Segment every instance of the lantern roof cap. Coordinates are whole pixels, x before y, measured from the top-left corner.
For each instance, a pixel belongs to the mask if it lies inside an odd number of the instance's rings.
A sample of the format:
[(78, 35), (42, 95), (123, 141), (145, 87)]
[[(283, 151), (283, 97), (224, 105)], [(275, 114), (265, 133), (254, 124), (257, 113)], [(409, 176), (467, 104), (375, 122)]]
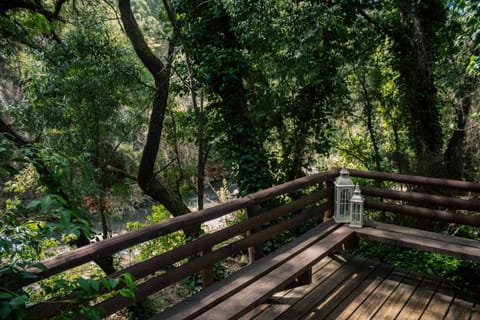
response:
[(352, 202), (359, 202), (364, 200), (362, 194), (361, 195), (361, 190), (358, 183), (357, 183), (355, 187), (353, 195), (351, 199)]
[(352, 187), (354, 186), (352, 180), (350, 179), (348, 170), (344, 167), (342, 167), (342, 168), (340, 171), (340, 175), (336, 178), (335, 183), (336, 186), (339, 187)]

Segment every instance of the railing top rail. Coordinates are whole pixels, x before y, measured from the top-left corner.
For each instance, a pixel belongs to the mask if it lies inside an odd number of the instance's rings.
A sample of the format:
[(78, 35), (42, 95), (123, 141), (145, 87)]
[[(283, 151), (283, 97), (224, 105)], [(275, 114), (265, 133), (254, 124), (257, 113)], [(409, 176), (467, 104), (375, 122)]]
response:
[[(466, 181), (445, 179), (410, 175), (375, 171), (369, 171), (353, 169), (348, 169), (350, 176), (354, 177), (371, 179), (378, 180), (384, 180), (402, 183), (436, 187), (449, 188), (460, 190), (480, 193), (480, 183)], [(331, 169), (338, 173), (341, 168), (336, 167)]]
[(122, 234), (118, 236), (88, 245), (66, 253), (58, 255), (42, 262), (47, 268), (46, 272), (36, 268), (28, 270), (38, 275), (36, 279), (26, 279), (22, 286), (29, 284), (53, 275), (99, 258), (105, 257), (111, 254), (128, 248), (134, 245), (148, 241), (158, 237), (202, 223), (222, 216), (226, 214), (258, 204), (274, 198), (277, 196), (288, 193), (316, 184), (333, 179), (336, 174), (334, 170), (324, 172), (309, 176), (304, 177), (262, 190), (224, 204), (203, 210), (182, 215), (133, 231)]

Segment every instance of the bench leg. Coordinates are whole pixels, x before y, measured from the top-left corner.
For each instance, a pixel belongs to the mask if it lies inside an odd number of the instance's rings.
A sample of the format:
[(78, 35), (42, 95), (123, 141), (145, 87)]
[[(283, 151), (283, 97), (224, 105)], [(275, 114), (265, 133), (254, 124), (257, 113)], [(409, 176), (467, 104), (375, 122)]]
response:
[[(214, 267), (212, 266), (210, 266), (206, 268), (201, 270), (202, 286), (204, 288), (206, 288), (213, 284), (215, 282), (214, 275)], [(210, 247), (209, 249), (207, 249), (202, 252), (202, 256), (212, 252)]]
[(357, 236), (353, 236), (355, 237), (352, 237), (342, 244), (342, 249), (343, 251), (357, 249), (359, 248), (359, 239)]
[(294, 288), (301, 286), (310, 284), (312, 281), (312, 268), (310, 268), (307, 270), (281, 290), (281, 291)]

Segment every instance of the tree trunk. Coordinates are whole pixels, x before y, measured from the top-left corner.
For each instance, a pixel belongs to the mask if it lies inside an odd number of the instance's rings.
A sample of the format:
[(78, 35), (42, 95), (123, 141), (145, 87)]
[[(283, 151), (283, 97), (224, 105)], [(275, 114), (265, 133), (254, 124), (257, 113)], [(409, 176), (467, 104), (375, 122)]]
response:
[[(143, 152), (138, 171), (138, 183), (142, 190), (153, 199), (159, 202), (174, 216), (185, 214), (191, 211), (183, 202), (180, 195), (170, 188), (156, 176), (154, 170), (162, 134), (165, 115), (167, 109), (170, 77), (170, 68), (173, 57), (174, 39), (170, 39), (166, 65), (157, 57), (156, 57), (148, 46), (138, 25), (133, 15), (131, 8), (130, 0), (118, 0), (121, 15), (121, 19), (127, 35), (130, 40), (137, 55), (144, 65), (149, 71), (154, 79), (156, 88), (149, 123), (146, 141)], [(198, 228), (193, 228), (188, 230), (184, 230), (188, 238), (198, 236)]]
[(465, 178), (465, 169), (466, 163), (470, 163), (467, 153), (465, 152), (466, 128), (467, 121), (472, 107), (472, 97), (476, 88), (476, 82), (474, 78), (468, 75), (466, 81), (461, 91), (461, 96), (460, 105), (456, 107), (456, 128), (450, 139), (444, 154), (444, 159), (448, 177), (455, 179), (460, 179)]
[[(248, 68), (240, 53), (239, 42), (231, 28), (228, 14), (220, 4), (213, 2), (207, 2), (200, 4), (184, 1), (183, 7), (191, 29), (199, 28), (189, 40), (189, 46), (192, 60), (199, 64), (204, 63), (210, 76), (200, 79), (220, 98), (220, 102), (210, 105), (218, 107), (218, 111), (222, 118), (221, 130), (225, 133), (227, 140), (224, 146), (225, 156), (230, 163), (234, 165), (237, 172), (236, 181), (242, 193), (250, 193), (272, 185), (272, 179), (268, 169), (268, 157), (262, 145), (262, 137), (253, 125), (248, 107), (248, 99), (243, 80)], [(214, 55), (222, 55), (222, 59), (214, 58), (208, 59)]]
[(420, 174), (430, 176), (440, 176), (444, 174), (441, 151), (443, 142), (440, 111), (436, 101), (436, 91), (434, 75), (434, 68), (438, 39), (438, 31), (443, 26), (446, 16), (442, 1), (432, 0), (419, 2), (410, 0), (397, 2), (403, 26), (393, 26), (393, 33), (396, 51), (399, 61), (399, 67), (404, 95), (404, 101), (408, 119), (410, 143), (415, 151), (416, 155), (416, 166), (415, 171)]

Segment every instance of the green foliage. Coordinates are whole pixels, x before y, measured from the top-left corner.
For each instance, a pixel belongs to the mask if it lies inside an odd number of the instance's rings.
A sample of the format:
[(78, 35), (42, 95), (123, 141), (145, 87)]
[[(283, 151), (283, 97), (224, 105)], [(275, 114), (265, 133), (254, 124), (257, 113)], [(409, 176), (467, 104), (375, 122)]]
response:
[(250, 108), (253, 112), (252, 119), (255, 127), (262, 128), (262, 135), (269, 154), (269, 164), (277, 181), (289, 180), (303, 175), (309, 170), (319, 156), (326, 154), (330, 148), (331, 137), (328, 133), (331, 129), (329, 118), (334, 112), (337, 94), (341, 92), (342, 84), (336, 76), (337, 69), (342, 62), (338, 40), (345, 36), (345, 29), (338, 11), (339, 7), (326, 4), (316, 4), (306, 1), (297, 4), (283, 1), (268, 1), (250, 2), (242, 7), (233, 2), (226, 1), (228, 9), (232, 17), (234, 29), (247, 57), (247, 61), (251, 63), (251, 70), (247, 78), (247, 89), (249, 90)]
[[(78, 236), (80, 232), (89, 235), (89, 223), (83, 219), (79, 213), (65, 207), (66, 203), (64, 199), (57, 195), (47, 195), (38, 200), (34, 200), (24, 204), (17, 198), (12, 201), (7, 201), (0, 212), (0, 216), (2, 223), (0, 229), (0, 257), (2, 264), (0, 271), (0, 278), (2, 279), (0, 309), (2, 319), (14, 314), (19, 318), (23, 318), (26, 303), (30, 301), (30, 296), (27, 292), (17, 288), (16, 283), (19, 279), (35, 277), (27, 269), (34, 267), (44, 270), (44, 266), (38, 262), (55, 254), (55, 250), (63, 241), (70, 241)], [(58, 283), (67, 283), (60, 279)]]
[[(372, 169), (383, 171), (395, 171), (404, 172), (409, 170), (411, 166), (408, 160), (413, 157), (413, 153), (408, 144), (408, 131), (405, 114), (402, 110), (402, 94), (399, 79), (399, 72), (395, 67), (397, 61), (392, 52), (392, 40), (387, 37), (383, 43), (379, 43), (377, 47), (372, 47), (369, 41), (365, 41), (355, 48), (362, 53), (359, 59), (348, 66), (350, 73), (346, 78), (352, 108), (346, 111), (347, 119), (339, 119), (339, 129), (336, 136), (336, 147), (343, 159), (353, 167)], [(376, 37), (367, 31), (361, 37)], [(362, 124), (358, 127), (359, 120)]]
[(136, 286), (133, 277), (127, 273), (118, 278), (87, 279), (83, 277), (76, 278), (72, 281), (65, 281), (58, 280), (54, 282), (52, 287), (42, 285), (42, 290), (44, 290), (45, 294), (53, 296), (56, 301), (66, 293), (71, 293), (76, 298), (66, 301), (73, 304), (79, 303), (81, 305), (62, 311), (55, 319), (70, 319), (78, 315), (83, 315), (88, 319), (95, 320), (104, 318), (104, 311), (100, 308), (90, 306), (87, 301), (95, 301), (99, 298), (108, 297), (115, 295), (119, 295), (135, 300), (135, 290)]
[(432, 253), (418, 250), (401, 248), (389, 245), (361, 240), (359, 249), (355, 250), (354, 253), (398, 267), (408, 269), (413, 271), (440, 277), (452, 283), (455, 283), (461, 286), (469, 282), (471, 283), (473, 278), (469, 274), (465, 273), (465, 269), (470, 269), (470, 272), (478, 272), (479, 264), (436, 253)]
[(466, 71), (478, 77), (480, 70), (480, 34), (479, 30), (480, 24), (480, 9), (477, 1), (463, 0), (452, 0), (450, 3), (451, 8), (455, 9), (456, 13), (461, 17), (465, 24), (465, 32), (459, 35), (457, 40), (466, 41), (469, 52), (469, 59)]
[[(6, 176), (2, 193), (4, 202), (0, 210), (0, 257), (2, 264), (0, 271), (0, 277), (2, 281), (0, 288), (0, 318), (4, 319), (12, 316), (22, 319), (25, 315), (25, 305), (42, 301), (48, 296), (66, 293), (67, 289), (81, 288), (84, 283), (79, 280), (56, 277), (44, 281), (54, 288), (46, 294), (42, 285), (29, 287), (22, 289), (16, 285), (19, 280), (35, 277), (28, 269), (35, 268), (42, 270), (46, 268), (39, 262), (58, 254), (59, 247), (64, 247), (75, 242), (81, 233), (88, 237), (90, 233), (90, 223), (83, 218), (84, 213), (80, 210), (72, 209), (72, 203), (68, 203), (66, 199), (58, 194), (46, 193), (42, 178), (34, 167), (34, 163), (28, 161), (24, 158), (16, 158), (17, 151), (12, 151), (13, 146), (5, 143), (5, 149), (11, 152), (2, 159), (10, 166), (19, 168), (14, 170), (7, 170), (10, 174)], [(38, 149), (23, 149), (21, 154), (28, 154), (33, 151), (40, 155), (42, 150)], [(53, 167), (59, 161), (49, 160)], [(52, 152), (50, 159), (56, 158), (57, 154)]]
[[(139, 260), (144, 260), (168, 251), (181, 245), (186, 243), (185, 235), (181, 230), (173, 233), (163, 236), (157, 238), (131, 248), (132, 254), (138, 257)], [(171, 214), (161, 205), (152, 206), (152, 213), (146, 217), (145, 223), (138, 222), (128, 222), (125, 228), (129, 231), (136, 230), (149, 225), (163, 221), (167, 219), (171, 218)]]
[(117, 26), (109, 22), (110, 11), (105, 9), (104, 4), (97, 9), (83, 2), (81, 10), (68, 17), (72, 24), (65, 25), (61, 24), (61, 42), (43, 42), (41, 51), (26, 49), (15, 58), (19, 61), (8, 61), (10, 65), (21, 68), (20, 79), (25, 98), (6, 106), (5, 112), (10, 118), (15, 120), (15, 130), (28, 132), (30, 136), (40, 138), (33, 151), (44, 160), (55, 179), (65, 187), (62, 191), (73, 198), (80, 199), (86, 195), (106, 193), (111, 186), (124, 180), (123, 172), (129, 173), (135, 166), (132, 158), (138, 155), (124, 152), (123, 144), (136, 142), (141, 133), (146, 117), (143, 109), (151, 90), (146, 87), (147, 79), (126, 40), (119, 31)]

